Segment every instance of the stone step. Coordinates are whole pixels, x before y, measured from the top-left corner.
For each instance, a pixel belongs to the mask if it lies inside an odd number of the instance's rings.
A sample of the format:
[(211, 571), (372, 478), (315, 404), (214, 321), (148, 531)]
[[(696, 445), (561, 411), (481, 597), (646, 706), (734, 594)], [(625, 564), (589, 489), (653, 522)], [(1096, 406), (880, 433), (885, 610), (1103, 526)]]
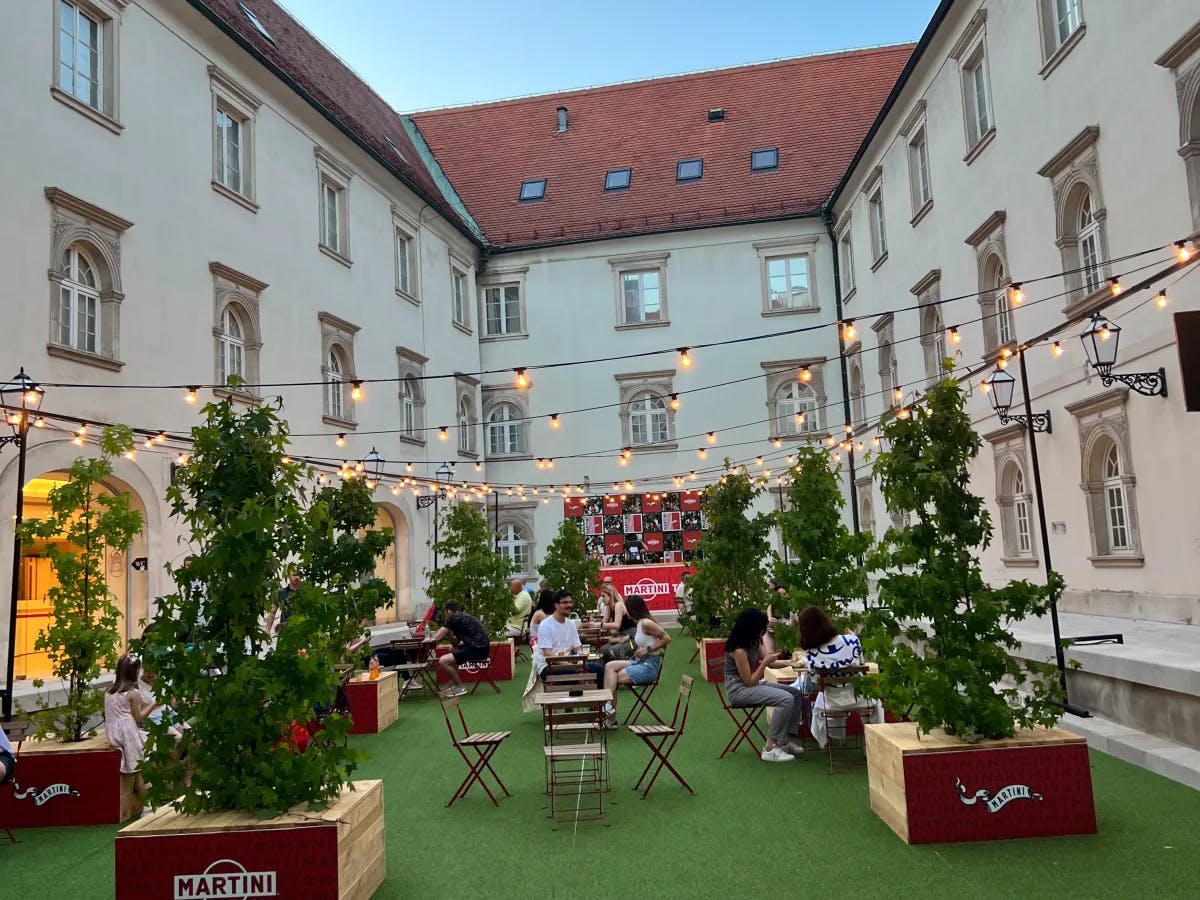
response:
[(1065, 715), (1060, 723), (1061, 727), (1085, 738), (1090, 747), (1200, 791), (1200, 751), (1141, 731), (1097, 715), (1087, 718)]

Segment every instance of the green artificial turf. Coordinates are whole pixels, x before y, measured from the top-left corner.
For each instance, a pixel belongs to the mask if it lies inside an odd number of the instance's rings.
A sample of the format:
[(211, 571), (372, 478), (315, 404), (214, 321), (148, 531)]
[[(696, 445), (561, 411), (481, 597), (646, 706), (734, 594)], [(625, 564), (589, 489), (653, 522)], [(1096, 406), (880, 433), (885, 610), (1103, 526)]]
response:
[[(512, 730), (494, 764), (514, 795), (495, 808), (478, 788), (450, 809), (443, 808), (466, 771), (450, 742), (438, 704), (415, 696), (401, 703), (399, 720), (382, 734), (351, 739), (371, 756), (356, 775), (384, 779), (388, 877), (376, 898), (424, 898), (440, 896), (623, 898), (856, 897), (1072, 897), (1200, 897), (1200, 793), (1095, 751), (1091, 755), (1099, 834), (1092, 836), (908, 847), (870, 811), (865, 770), (827, 775), (823, 757), (812, 751), (792, 764), (764, 764), (745, 749), (720, 761), (716, 757), (733, 730), (710, 685), (699, 682), (698, 663), (687, 664), (691, 643), (680, 638), (671, 652), (653, 705), (669, 718), (681, 673), (698, 677), (686, 734), (671, 759), (698, 792), (690, 797), (665, 771), (646, 801), (629, 789), (649, 756), (642, 743), (623, 729), (609, 736), (614, 796), (606, 821), (553, 825), (544, 812), (541, 714), (521, 715), (518, 704), (525, 673), (496, 696), (486, 686), (462, 703), (472, 730)], [(0, 840), (0, 896), (7, 898), (107, 898), (113, 896), (113, 827), (21, 831), (16, 846)]]

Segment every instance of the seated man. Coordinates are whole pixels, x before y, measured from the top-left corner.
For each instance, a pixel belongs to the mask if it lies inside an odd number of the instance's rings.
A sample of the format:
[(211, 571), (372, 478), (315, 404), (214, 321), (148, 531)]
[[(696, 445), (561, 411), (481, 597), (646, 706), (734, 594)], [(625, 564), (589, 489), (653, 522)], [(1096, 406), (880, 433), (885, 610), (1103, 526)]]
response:
[(514, 599), (513, 613), (506, 622), (505, 631), (507, 637), (520, 638), (524, 630), (525, 624), (529, 619), (532, 609), (532, 598), (519, 578), (513, 578), (510, 584), (510, 589)]
[(16, 766), (15, 753), (14, 749), (2, 727), (0, 727), (0, 785), (5, 784), (13, 778)]
[(533, 664), (539, 678), (544, 681), (547, 673), (546, 656), (558, 656), (578, 653), (582, 647), (575, 620), (568, 618), (573, 606), (573, 597), (569, 590), (563, 589), (556, 592), (553, 614), (542, 620), (538, 627), (537, 644), (534, 649)]
[(490, 641), (482, 623), (476, 618), (466, 613), (458, 602), (450, 601), (445, 604), (445, 623), (433, 636), (434, 643), (453, 633), (456, 645), (452, 652), (438, 657), (438, 665), (447, 675), (452, 683), (447, 692), (447, 696), (464, 696), (467, 692), (458, 673), (458, 666), (469, 661), (483, 661), (489, 659)]

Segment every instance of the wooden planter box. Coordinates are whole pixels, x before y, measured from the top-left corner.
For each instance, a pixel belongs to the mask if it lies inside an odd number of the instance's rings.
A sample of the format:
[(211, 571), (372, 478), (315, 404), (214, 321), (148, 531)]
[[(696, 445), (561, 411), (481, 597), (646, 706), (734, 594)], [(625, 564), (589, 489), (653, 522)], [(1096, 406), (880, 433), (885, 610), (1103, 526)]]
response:
[(703, 638), (701, 642), (700, 665), (702, 678), (711, 683), (722, 683), (724, 679), (724, 673), (725, 639)]
[(383, 671), (374, 682), (364, 674), (347, 683), (344, 687), (350, 706), (351, 721), (349, 734), (367, 734), (381, 732), (398, 719), (399, 679), (395, 671)]
[(919, 737), (915, 722), (865, 726), (871, 808), (904, 840), (910, 844), (961, 842), (1096, 833), (1096, 823), (1086, 739), (1056, 727), (1020, 730), (1014, 738), (967, 744), (938, 730)]
[(136, 897), (145, 900), (230, 897), (332, 898), (347, 900), (371, 897), (386, 877), (382, 781), (358, 781), (322, 812), (310, 812), (301, 804), (279, 818), (261, 820), (252, 814), (231, 811), (185, 816), (167, 806), (121, 830), (115, 838), (116, 897)]
[[(459, 667), (459, 676), (464, 683), (513, 680), (515, 668), (515, 647), (511, 638), (503, 642), (491, 642), (489, 660), (477, 662), (467, 662)], [(449, 679), (441, 669), (436, 667), (438, 684), (448, 683)], [(449, 652), (452, 648), (447, 645), (437, 647), (435, 657)]]
[(0, 823), (13, 829), (58, 826), (79, 826), (117, 824), (137, 812), (132, 797), (132, 775), (125, 779), (127, 796), (123, 801), (120, 751), (110, 746), (103, 734), (75, 743), (27, 740), (21, 748), (14, 783), (0, 792)]

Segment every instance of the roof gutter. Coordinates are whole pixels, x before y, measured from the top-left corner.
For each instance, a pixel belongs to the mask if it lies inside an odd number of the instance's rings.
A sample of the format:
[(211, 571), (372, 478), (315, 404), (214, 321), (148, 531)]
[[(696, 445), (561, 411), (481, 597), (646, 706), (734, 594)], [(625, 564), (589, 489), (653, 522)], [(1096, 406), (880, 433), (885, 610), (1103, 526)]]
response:
[[(258, 49), (211, 9), (203, 0), (186, 0), (193, 8), (307, 103), (332, 125), (422, 200), (440, 209), (446, 203), (445, 199), (434, 197), (380, 155), (286, 73), (261, 53)], [(446, 216), (449, 222), (473, 244), (483, 252), (486, 248), (482, 240), (468, 228)]]
[(905, 88), (909, 80), (954, 3), (954, 0), (941, 0), (930, 21), (897, 79), (893, 87), (841, 179), (825, 203), (825, 207), (831, 212), (883, 124)]

